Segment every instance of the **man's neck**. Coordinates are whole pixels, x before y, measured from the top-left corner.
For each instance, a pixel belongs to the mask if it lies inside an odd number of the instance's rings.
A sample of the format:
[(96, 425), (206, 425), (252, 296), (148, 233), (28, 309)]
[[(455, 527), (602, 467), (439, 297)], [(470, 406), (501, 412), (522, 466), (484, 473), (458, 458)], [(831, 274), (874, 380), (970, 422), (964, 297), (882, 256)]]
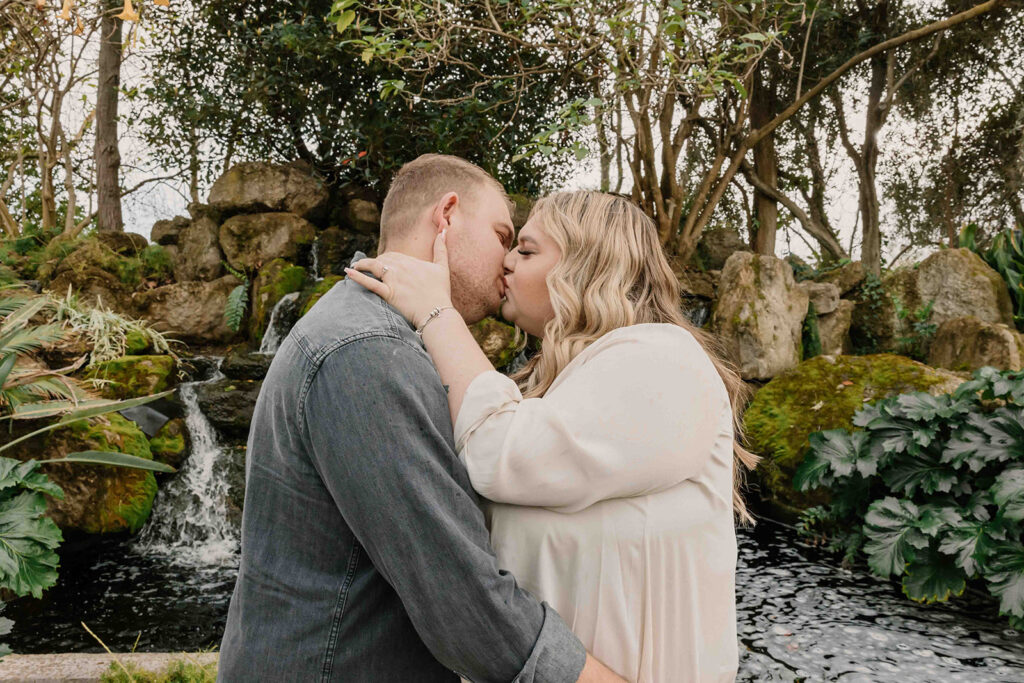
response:
[(382, 253), (401, 253), (425, 261), (433, 261), (433, 246), (434, 240), (432, 234), (429, 240), (425, 234), (399, 240), (393, 240), (388, 242), (385, 249)]

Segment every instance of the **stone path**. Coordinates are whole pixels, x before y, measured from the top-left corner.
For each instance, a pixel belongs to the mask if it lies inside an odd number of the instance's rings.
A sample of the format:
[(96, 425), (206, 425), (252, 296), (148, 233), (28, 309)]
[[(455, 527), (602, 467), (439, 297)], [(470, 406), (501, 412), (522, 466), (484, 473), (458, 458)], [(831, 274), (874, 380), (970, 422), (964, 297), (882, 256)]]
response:
[(24, 683), (95, 683), (115, 659), (126, 664), (130, 662), (141, 668), (158, 673), (174, 660), (185, 659), (201, 665), (217, 662), (218, 653), (147, 653), (81, 654), (66, 654), (38, 655), (9, 655), (0, 660), (0, 682), (5, 683), (17, 681)]

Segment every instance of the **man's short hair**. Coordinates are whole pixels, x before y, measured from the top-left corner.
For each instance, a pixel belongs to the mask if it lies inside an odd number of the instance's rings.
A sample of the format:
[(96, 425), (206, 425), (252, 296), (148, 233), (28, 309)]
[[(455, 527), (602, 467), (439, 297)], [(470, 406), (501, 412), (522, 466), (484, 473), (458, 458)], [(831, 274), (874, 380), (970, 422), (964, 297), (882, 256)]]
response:
[(393, 178), (382, 208), (380, 224), (380, 251), (384, 250), (387, 241), (405, 236), (424, 210), (448, 192), (458, 192), (461, 200), (472, 201), (478, 188), (490, 186), (508, 201), (504, 189), (496, 179), (480, 167), (462, 158), (440, 154), (424, 154), (402, 166)]

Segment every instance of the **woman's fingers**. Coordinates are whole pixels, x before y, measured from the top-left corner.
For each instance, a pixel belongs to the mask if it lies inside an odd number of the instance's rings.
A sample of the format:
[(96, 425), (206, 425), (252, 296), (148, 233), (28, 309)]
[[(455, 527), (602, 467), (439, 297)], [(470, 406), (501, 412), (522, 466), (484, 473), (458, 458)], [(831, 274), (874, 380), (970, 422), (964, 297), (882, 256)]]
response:
[(446, 270), (448, 267), (448, 257), (446, 243), (446, 228), (438, 233), (435, 239), (433, 253), (433, 263), (443, 266)]
[[(391, 296), (391, 288), (382, 282), (367, 275), (353, 268), (346, 268), (344, 271), (348, 277), (370, 291), (384, 299), (385, 301), (389, 301)], [(359, 265), (360, 261), (353, 265)]]

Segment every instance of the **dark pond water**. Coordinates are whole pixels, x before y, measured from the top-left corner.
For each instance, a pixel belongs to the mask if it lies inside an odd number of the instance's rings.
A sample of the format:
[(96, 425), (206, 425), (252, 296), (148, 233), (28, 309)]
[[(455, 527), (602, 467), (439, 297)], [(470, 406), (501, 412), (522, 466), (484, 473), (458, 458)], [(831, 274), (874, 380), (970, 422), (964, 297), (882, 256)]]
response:
[[(904, 598), (895, 584), (879, 581), (864, 572), (842, 570), (818, 550), (801, 543), (792, 530), (765, 520), (754, 530), (740, 533), (740, 564), (737, 576), (738, 617), (741, 649), (740, 681), (942, 681), (970, 681), (974, 683), (1024, 681), (1024, 635), (1007, 628), (991, 601), (975, 595), (949, 605), (919, 606)], [(206, 650), (219, 644), (235, 571), (231, 565), (202, 569), (138, 554), (129, 541), (110, 540), (84, 547), (67, 546), (62, 553), (61, 582), (40, 600), (22, 599), (9, 604), (3, 614), (16, 622), (7, 642), (16, 653), (100, 652), (103, 648), (80, 626), (83, 621), (114, 651)]]

